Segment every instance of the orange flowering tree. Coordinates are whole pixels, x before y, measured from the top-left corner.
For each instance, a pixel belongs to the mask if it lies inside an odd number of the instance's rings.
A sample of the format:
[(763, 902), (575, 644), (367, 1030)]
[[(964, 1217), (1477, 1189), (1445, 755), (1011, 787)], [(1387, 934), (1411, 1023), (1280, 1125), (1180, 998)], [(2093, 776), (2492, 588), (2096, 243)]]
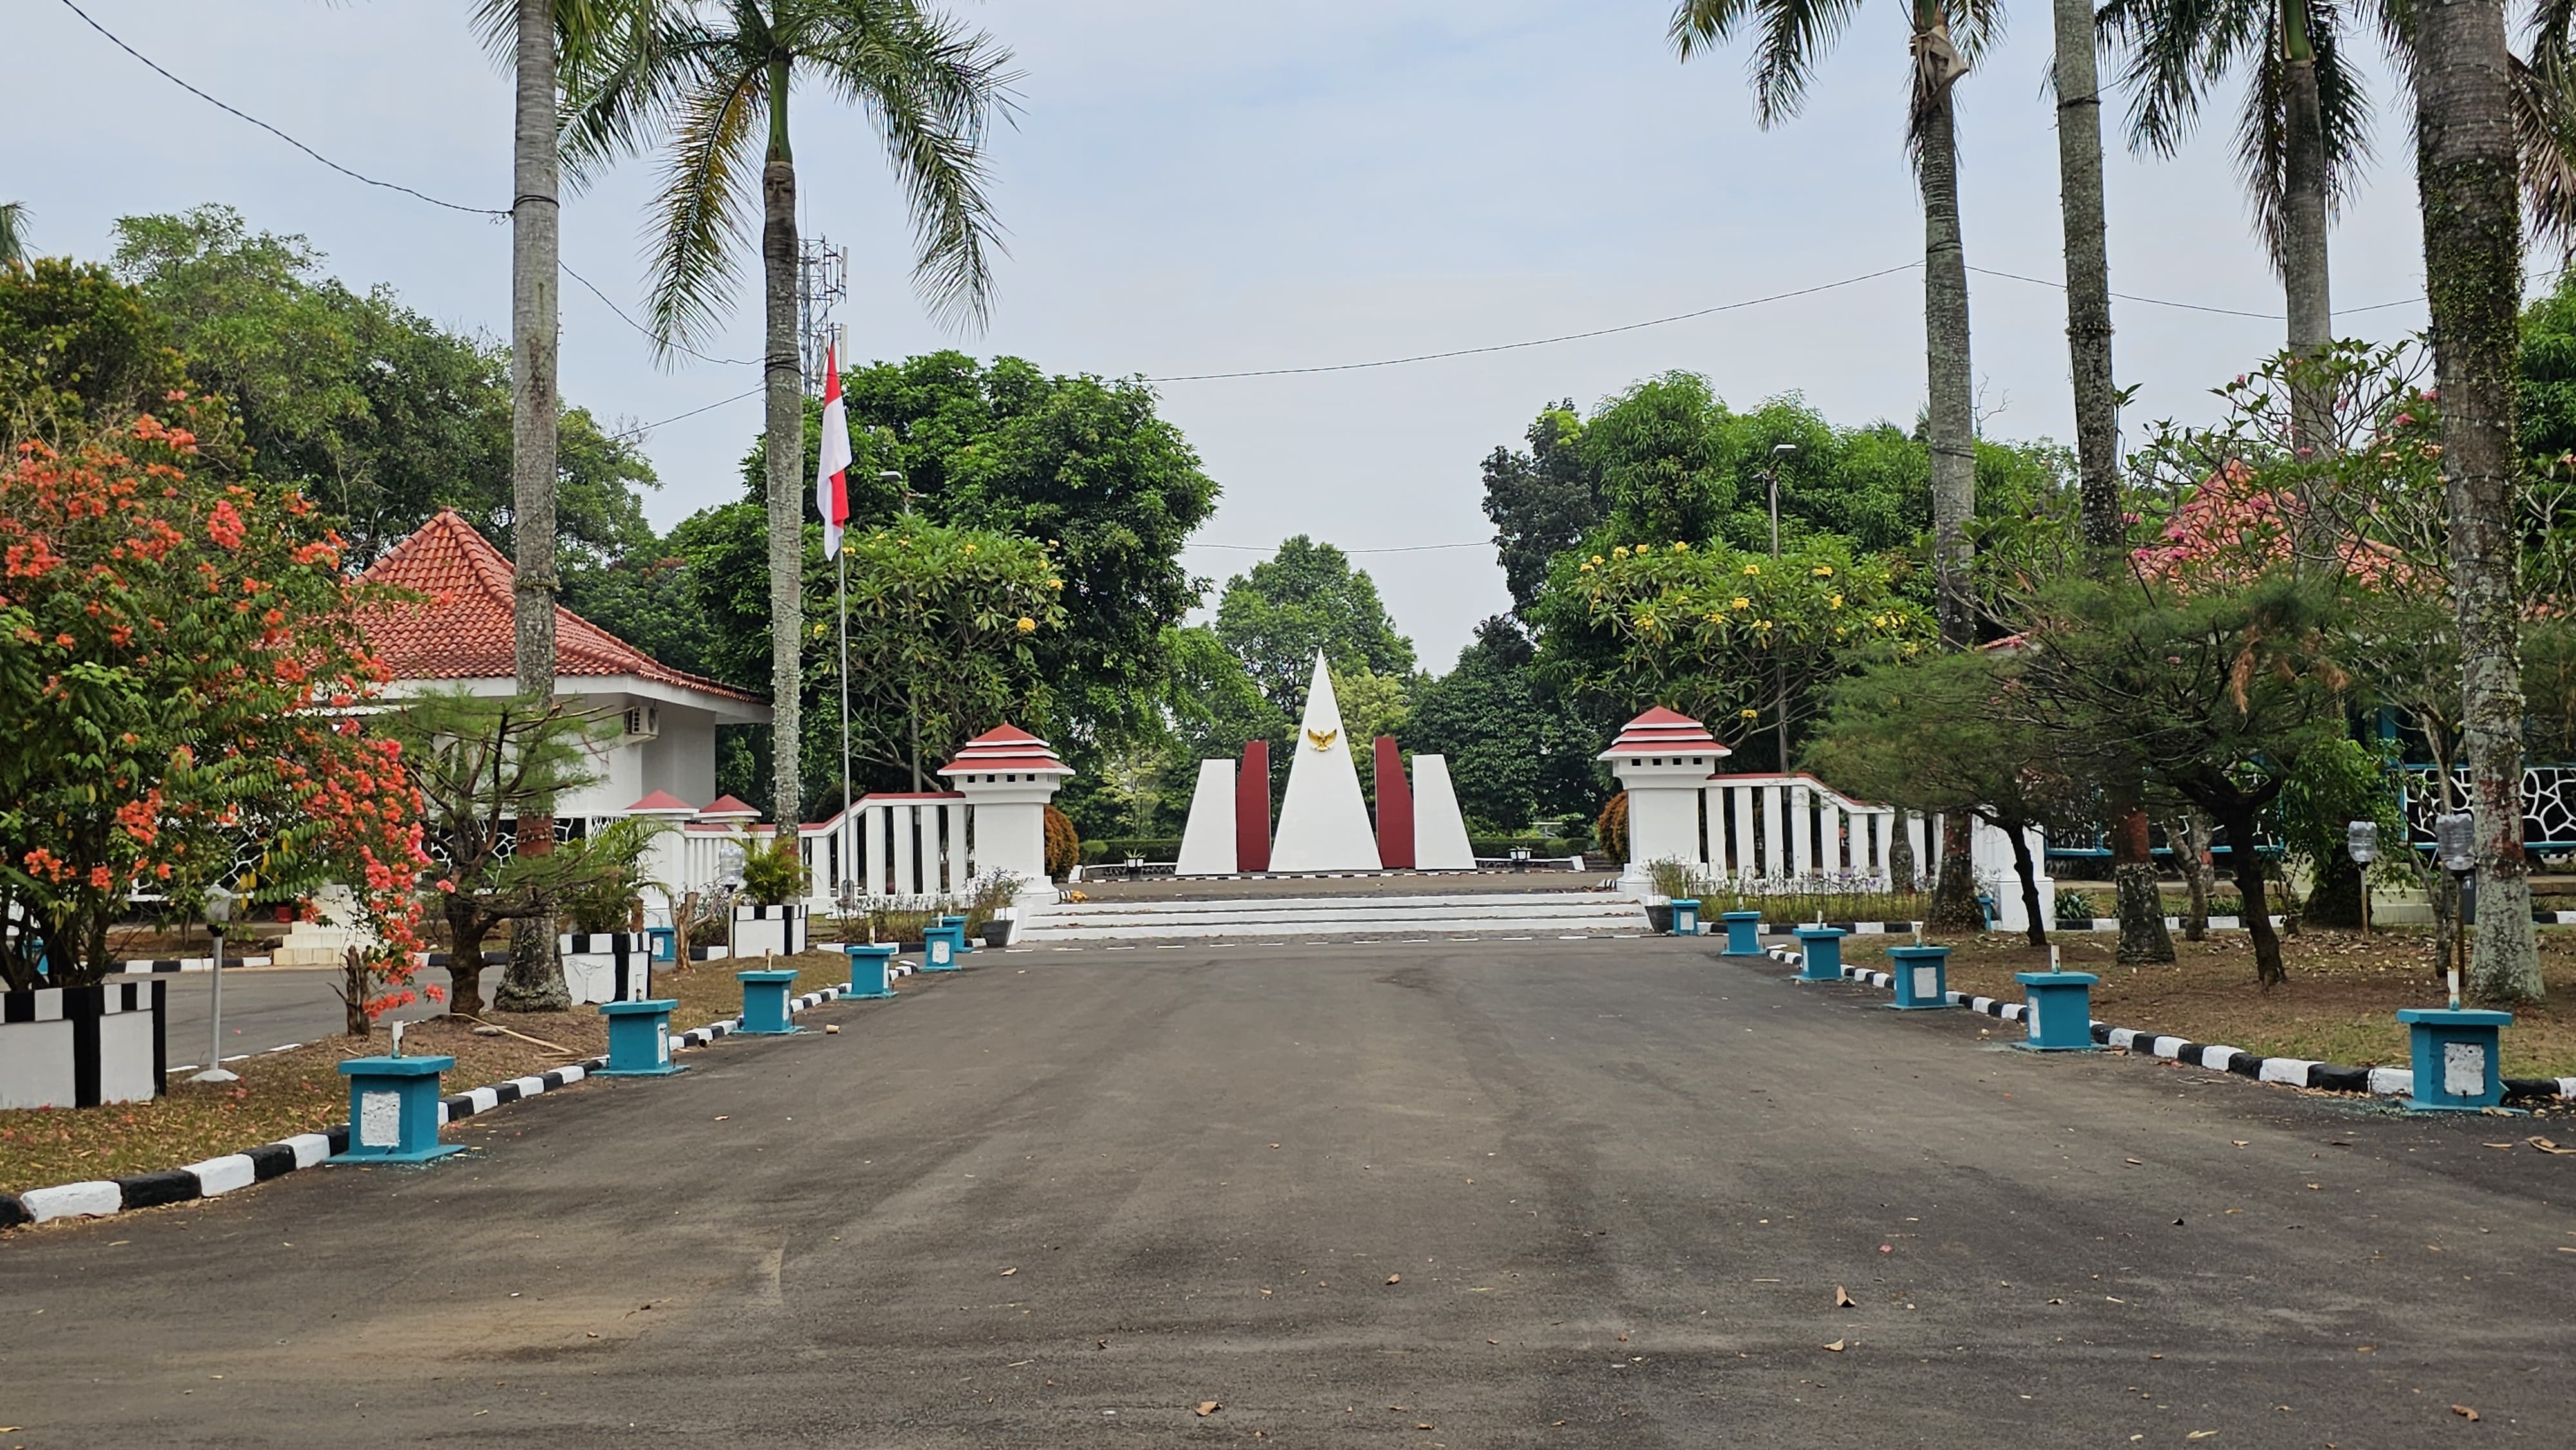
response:
[[(385, 680), (351, 622), (359, 591), (340, 571), (340, 543), (312, 504), (290, 489), (194, 476), (195, 434), (150, 416), (61, 445), (23, 441), (0, 467), (0, 974), (11, 987), (93, 984), (108, 970), (109, 925), (154, 903), (190, 908), (216, 886), (245, 888), (255, 900), (296, 901), (328, 881), (346, 884), (384, 945), (366, 983), (372, 1016), (408, 1000), (421, 852), (416, 799), (396, 743), (368, 729), (360, 708)], [(195, 422), (197, 405), (176, 392), (167, 401), (177, 423)]]

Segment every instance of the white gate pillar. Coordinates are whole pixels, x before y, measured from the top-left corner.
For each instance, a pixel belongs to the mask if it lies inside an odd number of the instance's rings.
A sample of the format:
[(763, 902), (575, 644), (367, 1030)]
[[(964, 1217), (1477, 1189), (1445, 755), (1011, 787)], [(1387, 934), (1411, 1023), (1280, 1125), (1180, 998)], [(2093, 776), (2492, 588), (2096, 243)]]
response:
[(1610, 763), (1628, 795), (1629, 860), (1619, 883), (1622, 893), (1635, 897), (1652, 891), (1648, 865), (1659, 860), (1681, 860), (1697, 875), (1709, 872), (1700, 823), (1701, 794), (1718, 761), (1729, 753), (1696, 719), (1656, 706), (1632, 720), (1599, 758)]
[[(1046, 742), (1006, 723), (968, 742), (953, 761), (939, 771), (963, 799), (960, 816), (971, 813), (976, 872), (1005, 871), (1021, 879), (1020, 900), (1034, 904), (1053, 903), (1057, 893), (1045, 870), (1044, 808), (1071, 772)], [(961, 848), (958, 869), (965, 867)]]

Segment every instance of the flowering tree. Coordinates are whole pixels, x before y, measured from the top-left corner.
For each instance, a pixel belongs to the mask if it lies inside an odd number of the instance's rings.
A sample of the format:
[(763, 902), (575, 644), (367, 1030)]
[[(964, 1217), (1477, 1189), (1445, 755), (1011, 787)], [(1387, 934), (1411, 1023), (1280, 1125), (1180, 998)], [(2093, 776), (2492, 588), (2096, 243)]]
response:
[(1783, 716), (1793, 723), (1811, 712), (1822, 687), (1874, 652), (1909, 657), (1930, 646), (1937, 634), (1928, 610), (1896, 593), (1891, 566), (1883, 557), (1857, 556), (1833, 536), (1817, 536), (1777, 559), (1723, 545), (1614, 546), (1604, 553), (1560, 555), (1550, 593), (1580, 612), (1550, 624), (1572, 624), (1592, 648), (1561, 655), (1558, 668), (1581, 674), (1580, 687), (1616, 699), (1623, 708), (1651, 700), (1694, 714), (1731, 745), (1770, 732)]
[[(234, 885), (263, 900), (294, 900), (333, 880), (352, 888), (362, 920), (382, 939), (383, 966), (368, 975), (371, 1015), (408, 1001), (419, 843), (415, 798), (396, 743), (369, 732), (352, 712), (385, 678), (351, 622), (358, 591), (339, 570), (339, 540), (300, 494), (253, 482), (219, 483), (191, 474), (195, 434), (150, 416), (55, 446), (22, 441), (0, 472), (0, 820), (0, 973), (12, 987), (95, 984), (110, 968), (106, 932), (139, 895), (192, 906), (212, 887)], [(176, 391), (165, 400), (175, 421), (194, 422), (198, 405)]]

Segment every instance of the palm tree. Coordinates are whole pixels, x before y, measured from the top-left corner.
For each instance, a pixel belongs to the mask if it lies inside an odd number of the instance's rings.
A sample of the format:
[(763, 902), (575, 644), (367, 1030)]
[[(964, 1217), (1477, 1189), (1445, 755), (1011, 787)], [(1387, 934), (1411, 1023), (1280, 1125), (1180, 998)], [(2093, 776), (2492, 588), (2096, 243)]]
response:
[(2450, 531), (2451, 571), (2462, 653), (2463, 721), (2478, 839), (2479, 915), (2471, 978), (2478, 997), (2499, 1002), (2542, 996), (2523, 843), (2517, 501), (2514, 419), (2522, 277), (2519, 150), (2512, 64), (2501, 0), (2425, 0), (2411, 7), (2407, 53), (2416, 103), (2417, 164)]
[[(1968, 582), (1972, 547), (1968, 531), (1975, 503), (1973, 389), (1967, 280), (1960, 220), (1953, 88), (1973, 65), (2001, 18), (1998, 0), (1910, 0), (1908, 11), (1911, 66), (1905, 142), (1917, 179), (1925, 221), (1925, 304), (1928, 408), (1926, 430), (1930, 456), (1936, 600), (1942, 638), (1952, 648), (1972, 648), (1978, 631)], [(1742, 27), (1755, 30), (1751, 74), (1758, 123), (1767, 128), (1797, 113), (1821, 53), (1846, 30), (1858, 0), (1678, 0), (1668, 35), (1683, 61), (1725, 43)], [(1954, 812), (1943, 844), (1942, 899), (1935, 904), (1935, 917), (1976, 917), (1965, 817)]]
[(28, 214), (23, 202), (0, 203), (0, 266), (26, 262), (25, 224)]
[(735, 278), (756, 160), (765, 315), (765, 475), (772, 610), (774, 809), (780, 822), (796, 821), (802, 803), (800, 698), (803, 415), (798, 340), (797, 176), (790, 147), (789, 98), (799, 72), (866, 112), (908, 197), (916, 242), (916, 284), (939, 315), (981, 322), (990, 302), (996, 227), (988, 197), (986, 142), (993, 119), (1007, 110), (1008, 52), (989, 36), (915, 0), (627, 0), (632, 18), (569, 72), (565, 152), (578, 180), (615, 155), (661, 144), (666, 172), (652, 227), (650, 325), (665, 353), (709, 340)]

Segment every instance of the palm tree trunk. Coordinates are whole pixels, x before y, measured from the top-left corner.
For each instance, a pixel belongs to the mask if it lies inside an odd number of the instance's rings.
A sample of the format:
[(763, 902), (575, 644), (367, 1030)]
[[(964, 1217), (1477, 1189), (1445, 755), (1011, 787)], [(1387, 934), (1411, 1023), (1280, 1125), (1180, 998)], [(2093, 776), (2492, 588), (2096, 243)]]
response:
[(2516, 460), (2513, 445), (2521, 266), (2517, 157), (2504, 15), (2499, 0), (2426, 0), (2417, 7), (2416, 86), (2419, 189), (2450, 525), (2451, 570), (2462, 652), (2463, 727), (2478, 840), (2478, 920), (2470, 971), (2471, 989), (2486, 1001), (2536, 1000), (2542, 996), (2523, 843)]
[(2112, 357), (2113, 326), (2109, 293), (2098, 67), (2098, 29), (2091, 0), (2054, 0), (2055, 62), (2062, 229), (2082, 527), (2088, 550), (2115, 551), (2125, 541), (2118, 492), (2117, 396)]
[(1973, 547), (1967, 532), (1974, 513), (1974, 430), (1968, 289), (1959, 208), (1953, 107), (1946, 87), (1928, 106), (1921, 133), (1920, 179), (1926, 230), (1925, 296), (1929, 445), (1938, 622), (1945, 645), (1966, 649), (1976, 643), (1976, 626), (1968, 576)]
[(784, 62), (772, 66), (769, 89), (772, 131), (762, 182), (764, 216), (762, 240), (766, 318), (765, 368), (766, 398), (765, 473), (772, 617), (774, 818), (785, 831), (801, 818), (801, 688), (803, 520), (802, 464), (804, 415), (797, 336), (797, 279), (796, 177), (786, 138), (787, 76)]
[[(518, 693), (538, 701), (552, 697), (555, 673), (557, 394), (559, 252), (557, 58), (553, 0), (520, 0), (516, 17), (513, 234), (512, 465), (515, 572), (513, 599), (514, 656)], [(510, 1011), (560, 1010), (570, 1005), (550, 915), (515, 920), (510, 937), (510, 961), (495, 1002)], [(541, 855), (553, 847), (552, 802), (537, 803), (517, 822), (521, 851)]]
[[(2301, 358), (2314, 358), (2332, 341), (2325, 140), (2313, 47), (2309, 38), (2306, 0), (2282, 0), (2284, 123), (2283, 189), (2278, 261), (2285, 287), (2288, 349)], [(2293, 386), (2292, 437), (2295, 447), (2318, 450), (2332, 446), (2328, 401), (2314, 384)]]

